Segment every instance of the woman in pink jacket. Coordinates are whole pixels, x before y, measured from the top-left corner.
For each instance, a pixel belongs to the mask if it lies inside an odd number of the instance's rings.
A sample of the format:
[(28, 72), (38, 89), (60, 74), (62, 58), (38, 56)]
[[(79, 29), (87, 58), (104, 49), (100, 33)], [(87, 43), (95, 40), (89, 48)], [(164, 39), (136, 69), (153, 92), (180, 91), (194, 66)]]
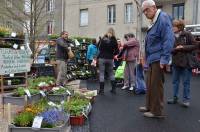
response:
[(126, 43), (125, 41), (124, 46), (122, 52), (124, 53), (122, 53), (124, 58), (126, 62), (125, 68), (124, 71), (124, 87), (123, 85), (122, 89), (127, 89), (128, 87), (130, 91), (134, 90), (135, 86), (135, 74), (136, 60), (139, 56), (139, 44), (138, 39), (137, 41), (134, 35), (135, 34), (130, 33), (128, 34), (127, 34), (123, 37), (126, 39)]

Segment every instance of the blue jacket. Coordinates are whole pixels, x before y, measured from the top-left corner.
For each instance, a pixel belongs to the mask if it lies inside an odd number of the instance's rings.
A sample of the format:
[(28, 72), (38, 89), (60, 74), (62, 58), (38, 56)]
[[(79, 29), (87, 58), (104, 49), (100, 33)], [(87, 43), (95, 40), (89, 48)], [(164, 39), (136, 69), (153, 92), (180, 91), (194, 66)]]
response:
[(97, 46), (93, 44), (91, 44), (88, 46), (87, 55), (87, 60), (93, 60), (93, 59), (97, 54)]
[(172, 25), (172, 23), (168, 15), (165, 13), (161, 11), (154, 25), (149, 29), (148, 28), (147, 34), (145, 40), (145, 50), (146, 60), (148, 65), (154, 62), (159, 61), (160, 61), (160, 64), (168, 64), (171, 57), (171, 53), (174, 43), (174, 35)]

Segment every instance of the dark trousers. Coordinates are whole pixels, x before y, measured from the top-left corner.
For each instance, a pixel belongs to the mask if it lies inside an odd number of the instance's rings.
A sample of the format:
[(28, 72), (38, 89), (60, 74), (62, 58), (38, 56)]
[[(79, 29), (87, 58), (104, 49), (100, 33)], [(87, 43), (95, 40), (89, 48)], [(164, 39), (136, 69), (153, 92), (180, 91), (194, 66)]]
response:
[(182, 78), (183, 90), (183, 102), (186, 102), (190, 100), (190, 82), (192, 75), (192, 69), (177, 67), (178, 66), (173, 66), (172, 74), (173, 84), (173, 91), (174, 97), (178, 97), (179, 89), (179, 85)]
[(105, 77), (105, 71), (108, 75), (110, 80), (113, 81), (115, 80), (113, 69), (113, 59), (104, 59), (100, 58), (99, 61), (99, 78), (100, 82), (104, 82), (105, 80), (104, 75)]
[(158, 116), (163, 114), (164, 98), (164, 87), (163, 89), (164, 81), (164, 70), (160, 68), (160, 62), (153, 62), (149, 67), (147, 73), (147, 82), (146, 80), (147, 86), (146, 104), (146, 108), (153, 114)]

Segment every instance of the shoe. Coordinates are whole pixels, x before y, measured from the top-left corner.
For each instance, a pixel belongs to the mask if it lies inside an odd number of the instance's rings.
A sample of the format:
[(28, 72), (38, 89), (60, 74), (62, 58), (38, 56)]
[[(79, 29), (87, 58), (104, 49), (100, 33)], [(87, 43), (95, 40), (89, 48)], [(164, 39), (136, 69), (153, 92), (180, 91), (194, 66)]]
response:
[(189, 107), (190, 106), (190, 102), (183, 102), (182, 105), (184, 107)]
[(143, 114), (145, 117), (152, 118), (164, 118), (166, 116), (160, 115), (154, 115), (154, 114), (150, 112), (146, 112)]
[(129, 88), (129, 86), (123, 86), (121, 89), (123, 90)]
[(98, 95), (104, 95), (104, 90), (100, 89), (98, 93)]
[(176, 97), (172, 98), (174, 99), (170, 99), (166, 102), (169, 104), (176, 104), (178, 102), (178, 98)]
[(145, 107), (139, 107), (139, 111), (142, 112), (148, 112), (149, 110)]
[(133, 91), (134, 89), (133, 85), (132, 87), (129, 88), (130, 91)]
[(156, 116), (150, 112), (145, 112), (144, 115), (146, 117), (152, 118)]

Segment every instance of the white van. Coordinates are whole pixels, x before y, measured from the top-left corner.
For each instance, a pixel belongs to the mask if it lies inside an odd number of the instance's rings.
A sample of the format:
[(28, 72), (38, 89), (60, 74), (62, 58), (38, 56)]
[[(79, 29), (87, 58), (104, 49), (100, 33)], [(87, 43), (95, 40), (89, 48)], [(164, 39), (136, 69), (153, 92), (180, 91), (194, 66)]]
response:
[(191, 32), (193, 36), (194, 35), (196, 37), (200, 37), (200, 24), (196, 24), (194, 25), (185, 25), (185, 30)]

